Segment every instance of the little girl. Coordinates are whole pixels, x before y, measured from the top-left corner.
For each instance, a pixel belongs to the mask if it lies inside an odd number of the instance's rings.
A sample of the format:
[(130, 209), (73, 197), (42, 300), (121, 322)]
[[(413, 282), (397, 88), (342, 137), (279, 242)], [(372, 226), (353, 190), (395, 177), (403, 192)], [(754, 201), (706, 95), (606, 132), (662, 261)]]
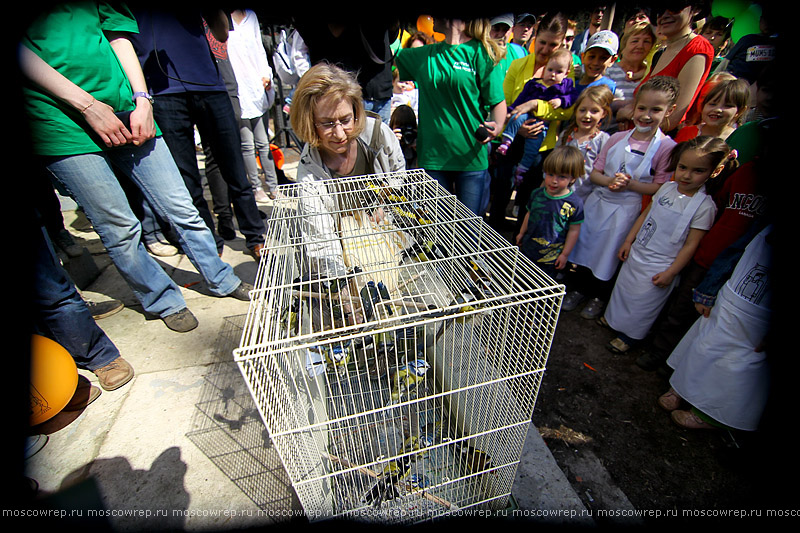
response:
[(601, 129), (603, 125), (611, 115), (611, 103), (613, 99), (613, 94), (607, 85), (597, 85), (585, 89), (580, 95), (575, 103), (573, 116), (570, 122), (562, 134), (562, 144), (576, 147), (582, 154), (584, 158), (585, 174), (577, 179), (571, 188), (584, 203), (595, 186), (589, 178), (596, 159), (605, 143), (609, 138), (609, 134)]
[(748, 109), (750, 93), (750, 85), (743, 79), (733, 79), (720, 82), (709, 91), (704, 100), (701, 109), (701, 124), (681, 128), (675, 136), (675, 141), (679, 143), (701, 135), (713, 136), (725, 140), (741, 123)]
[(716, 204), (705, 192), (705, 182), (737, 167), (736, 154), (721, 138), (707, 136), (700, 136), (677, 145), (671, 155), (672, 167), (675, 171), (674, 181), (662, 185), (644, 212), (640, 215), (619, 249), (618, 256), (623, 263), (604, 316), (598, 322), (618, 332), (618, 337), (611, 341), (608, 347), (614, 353), (624, 353), (635, 343), (647, 335), (678, 280), (679, 274), (693, 256), (701, 239), (713, 225), (716, 215)]
[(635, 97), (633, 117), (634, 130), (614, 133), (605, 144), (590, 175), (590, 179), (596, 186), (585, 202), (585, 223), (569, 260), (580, 267), (567, 283), (570, 288), (561, 309), (572, 310), (586, 297), (591, 299), (581, 313), (582, 318), (595, 319), (599, 317), (613, 285), (612, 279), (617, 271), (619, 260), (616, 253), (641, 211), (643, 195), (653, 195), (669, 178), (670, 152), (676, 143), (661, 132), (660, 126), (674, 110), (679, 91), (678, 81), (673, 77), (656, 76), (641, 85)]

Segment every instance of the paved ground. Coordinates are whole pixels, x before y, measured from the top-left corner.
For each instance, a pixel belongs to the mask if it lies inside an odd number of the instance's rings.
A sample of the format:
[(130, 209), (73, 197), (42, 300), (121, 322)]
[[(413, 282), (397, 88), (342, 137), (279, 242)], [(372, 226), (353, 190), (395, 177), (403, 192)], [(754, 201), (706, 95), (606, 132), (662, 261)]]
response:
[[(123, 311), (98, 322), (137, 371), (133, 381), (118, 391), (106, 392), (83, 412), (61, 414), (35, 429), (50, 438), (44, 448), (26, 462), (25, 473), (39, 485), (38, 508), (59, 508), (87, 520), (90, 508), (101, 509), (102, 520), (119, 530), (161, 529), (232, 529), (283, 522), (299, 507), (276, 451), (271, 444), (231, 353), (239, 342), (249, 303), (208, 295), (188, 259), (183, 255), (157, 259), (179, 285), (200, 326), (188, 334), (171, 333), (160, 320), (147, 319), (85, 219), (72, 210), (65, 200), (65, 219), (68, 229), (89, 252), (101, 275), (82, 292), (88, 300), (120, 299), (127, 305)], [(512, 493), (522, 516), (550, 523), (586, 524), (591, 520), (580, 516), (586, 510), (564, 477), (535, 428), (531, 427)], [(239, 238), (226, 244), (223, 257), (243, 280), (253, 281), (258, 266), (244, 251), (244, 240)], [(80, 372), (93, 381), (92, 373)]]

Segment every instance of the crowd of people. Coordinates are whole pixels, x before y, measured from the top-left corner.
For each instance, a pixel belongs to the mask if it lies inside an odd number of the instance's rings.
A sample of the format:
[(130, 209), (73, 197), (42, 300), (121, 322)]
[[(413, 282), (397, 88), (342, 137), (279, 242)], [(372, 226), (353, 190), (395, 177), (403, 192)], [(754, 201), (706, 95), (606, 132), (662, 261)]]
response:
[[(769, 320), (769, 217), (758, 166), (766, 157), (774, 118), (775, 48), (771, 12), (763, 8), (761, 33), (732, 42), (730, 20), (680, 0), (663, 9), (617, 6), (624, 23), (619, 33), (612, 31), (607, 8), (597, 5), (586, 20), (572, 20), (564, 12), (496, 14), (484, 18), (424, 17), (406, 27), (387, 16), (333, 22), (297, 16), (285, 71), (295, 76), (278, 108), (289, 113), (292, 129), (304, 144), (295, 180), (307, 184), (350, 176), (420, 167), (498, 231), (510, 231), (523, 253), (568, 289), (561, 309), (577, 312), (617, 333), (607, 348), (618, 355), (642, 345), (639, 367), (671, 376), (671, 389), (657, 401), (682, 427), (756, 429), (767, 388), (763, 340)], [(224, 242), (235, 235), (233, 218), (256, 260), (264, 251), (265, 221), (256, 203), (275, 197), (277, 181), (269, 144), (269, 111), (276, 103), (275, 81), (254, 10), (156, 11), (134, 6), (88, 2), (60, 4), (34, 21), (24, 35), (19, 54), (32, 142), (43, 176), (80, 205), (146, 313), (160, 317), (171, 331), (188, 332), (198, 325), (175, 284), (152, 257), (164, 242), (187, 255), (213, 294), (246, 300), (250, 289), (221, 258)], [(63, 313), (91, 322), (91, 313), (74, 314), (58, 304), (66, 293), (71, 306), (86, 306), (67, 281), (57, 287), (42, 286), (40, 329), (67, 346), (86, 333), (91, 351), (74, 355), (80, 366), (97, 373), (102, 387), (111, 391), (132, 379), (133, 370), (97, 328), (55, 327)], [(196, 130), (201, 138), (216, 220), (205, 197), (197, 163)], [(51, 216), (52, 202), (38, 202), (40, 220)], [(746, 410), (730, 397), (752, 391)], [(321, 216), (310, 232), (332, 231)], [(109, 353), (90, 352), (105, 345)]]

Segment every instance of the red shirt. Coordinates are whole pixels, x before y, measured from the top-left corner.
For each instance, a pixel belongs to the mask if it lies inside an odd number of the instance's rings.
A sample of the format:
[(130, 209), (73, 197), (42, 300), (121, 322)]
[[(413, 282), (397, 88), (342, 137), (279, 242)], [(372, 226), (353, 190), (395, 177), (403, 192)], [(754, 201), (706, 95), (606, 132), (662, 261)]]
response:
[(684, 66), (690, 59), (696, 55), (702, 55), (706, 57), (705, 67), (704, 72), (696, 88), (692, 99), (681, 121), (685, 120), (686, 114), (695, 101), (709, 74), (715, 54), (714, 49), (707, 39), (701, 36), (696, 36), (687, 43), (670, 63), (660, 71), (655, 73), (651, 70), (639, 84), (636, 90), (652, 76), (668, 76), (677, 78)]

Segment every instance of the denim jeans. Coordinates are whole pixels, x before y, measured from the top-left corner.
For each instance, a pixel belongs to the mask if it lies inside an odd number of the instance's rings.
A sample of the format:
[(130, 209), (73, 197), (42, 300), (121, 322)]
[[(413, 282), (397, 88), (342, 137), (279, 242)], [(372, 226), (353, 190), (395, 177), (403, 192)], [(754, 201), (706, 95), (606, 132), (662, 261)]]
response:
[(265, 114), (260, 117), (249, 119), (240, 119), (241, 147), (248, 179), (254, 190), (261, 188), (261, 181), (259, 176), (256, 158), (257, 152), (265, 174), (267, 188), (270, 192), (274, 192), (278, 185), (278, 180), (269, 144), (269, 138), (267, 125), (269, 116)]
[[(244, 236), (248, 248), (264, 243), (266, 230), (254, 198), (254, 193), (246, 174), (241, 149), (241, 141), (238, 120), (235, 115), (228, 95), (225, 91), (195, 92), (155, 96), (154, 116), (196, 208), (210, 230), (214, 233), (215, 223), (204, 194), (201, 175), (198, 168), (194, 134), (195, 124), (202, 140), (209, 145), (222, 176), (228, 185), (229, 198), (238, 222), (239, 230)], [(218, 250), (222, 247), (222, 239), (215, 235)]]
[(363, 102), (365, 110), (374, 112), (380, 116), (382, 121), (388, 125), (391, 117), (391, 97), (386, 99), (376, 100), (368, 99), (364, 99)]
[(453, 171), (427, 170), (428, 174), (435, 179), (446, 189), (457, 196), (458, 200), (464, 204), (475, 214), (482, 216), (481, 210), (486, 206), (488, 200), (484, 200), (489, 191), (487, 184), (490, 179), (488, 170), (468, 171)]
[(96, 153), (47, 158), (46, 165), (56, 179), (82, 207), (117, 268), (147, 312), (163, 318), (186, 307), (181, 291), (158, 263), (147, 253), (141, 238), (141, 224), (134, 214), (112, 167), (116, 167), (135, 183), (158, 216), (167, 221), (176, 234), (181, 248), (204, 279), (210, 292), (218, 296), (227, 295), (237, 288), (242, 281), (234, 274), (232, 267), (219, 259), (213, 237), (195, 208), (164, 141), (160, 137), (151, 140), (138, 147), (129, 145)]
[[(543, 131), (534, 137), (524, 139), (524, 152), (522, 158), (518, 164), (524, 168), (528, 169), (536, 165), (540, 150), (548, 130), (548, 122), (542, 122), (544, 126)], [(503, 133), (503, 137), (512, 140), (522, 125), (529, 119), (535, 119), (534, 115), (525, 114), (521, 114), (509, 122)]]
[(35, 256), (33, 301), (34, 313), (34, 332), (57, 342), (71, 354), (78, 367), (92, 371), (103, 367), (118, 358), (120, 354), (117, 348), (96, 323), (83, 299), (79, 295), (73, 283), (61, 265), (43, 226), (37, 231), (33, 231)]

